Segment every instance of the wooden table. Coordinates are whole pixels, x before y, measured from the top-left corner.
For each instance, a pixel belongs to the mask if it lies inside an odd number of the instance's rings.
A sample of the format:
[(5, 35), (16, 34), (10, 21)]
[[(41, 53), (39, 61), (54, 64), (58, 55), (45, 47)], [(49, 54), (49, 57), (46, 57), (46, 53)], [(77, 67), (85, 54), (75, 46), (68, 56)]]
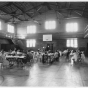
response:
[(11, 55), (7, 56), (6, 55), (6, 59), (9, 61), (9, 65), (12, 66), (13, 66), (15, 61), (17, 63), (17, 65), (22, 64), (22, 59), (26, 57), (24, 56), (9, 56)]

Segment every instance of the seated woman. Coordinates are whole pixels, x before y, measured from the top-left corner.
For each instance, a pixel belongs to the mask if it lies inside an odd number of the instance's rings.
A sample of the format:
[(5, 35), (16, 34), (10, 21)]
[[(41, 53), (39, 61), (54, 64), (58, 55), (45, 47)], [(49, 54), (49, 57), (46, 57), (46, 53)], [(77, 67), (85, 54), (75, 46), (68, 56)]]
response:
[(23, 54), (21, 53), (20, 50), (17, 50), (16, 54), (19, 55)]
[(85, 55), (83, 51), (82, 50), (81, 58), (84, 62), (86, 58), (85, 59)]
[(42, 59), (42, 53), (40, 51), (39, 56), (39, 60), (41, 63)]
[(33, 61), (33, 55), (29, 50), (27, 53), (27, 62), (28, 62), (32, 63)]
[(2, 67), (8, 67), (9, 66), (9, 62), (10, 61), (6, 60), (6, 57), (5, 52), (2, 52), (1, 58), (3, 59)]
[(27, 54), (24, 54), (22, 55), (26, 57), (22, 58), (23, 67), (24, 66), (27, 64), (28, 56)]
[(12, 51), (11, 54), (16, 54), (16, 51)]
[(75, 63), (73, 62), (75, 61), (76, 62), (78, 58), (78, 55), (76, 51), (74, 51), (73, 56), (71, 58), (71, 64)]
[(58, 52), (56, 50), (54, 54), (55, 61), (58, 61)]
[(46, 51), (45, 52), (42, 57), (42, 62), (43, 64), (47, 62), (48, 60), (48, 55)]
[(0, 65), (1, 69), (2, 67), (3, 60), (1, 56), (2, 56), (2, 50), (0, 53)]
[(37, 62), (38, 60), (38, 55), (36, 51), (33, 56), (34, 60), (34, 62)]
[(70, 61), (72, 59), (70, 58), (74, 55), (73, 50), (71, 50), (69, 56)]

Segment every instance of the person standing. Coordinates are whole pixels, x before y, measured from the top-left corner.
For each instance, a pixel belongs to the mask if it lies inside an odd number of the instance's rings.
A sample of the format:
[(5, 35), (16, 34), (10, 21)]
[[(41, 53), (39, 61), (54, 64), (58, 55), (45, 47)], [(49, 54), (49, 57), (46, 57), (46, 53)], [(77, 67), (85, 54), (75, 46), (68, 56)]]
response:
[(60, 58), (60, 52), (58, 50), (58, 62)]
[(82, 61), (84, 62), (86, 58), (85, 59), (85, 55), (83, 51), (82, 50), (81, 57)]
[(70, 51), (68, 49), (66, 56), (66, 60), (69, 61), (69, 59)]

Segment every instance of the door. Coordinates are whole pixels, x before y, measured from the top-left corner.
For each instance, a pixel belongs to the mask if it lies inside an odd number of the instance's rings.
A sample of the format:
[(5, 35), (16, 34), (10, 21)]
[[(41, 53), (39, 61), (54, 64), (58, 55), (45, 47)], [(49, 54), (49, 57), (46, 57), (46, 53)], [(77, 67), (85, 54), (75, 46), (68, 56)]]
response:
[(53, 54), (53, 43), (48, 43), (46, 47), (46, 50), (49, 51), (50, 50)]

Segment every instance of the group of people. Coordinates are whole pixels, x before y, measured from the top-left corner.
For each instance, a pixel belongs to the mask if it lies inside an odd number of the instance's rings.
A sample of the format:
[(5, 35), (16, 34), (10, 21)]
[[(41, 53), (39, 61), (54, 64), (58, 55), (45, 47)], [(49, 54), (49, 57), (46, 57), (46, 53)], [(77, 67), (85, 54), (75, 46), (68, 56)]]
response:
[[(7, 58), (5, 57), (10, 55), (15, 56), (22, 56), (22, 55), (26, 57), (24, 58), (23, 58), (21, 62), (22, 62), (23, 65), (26, 65), (27, 63), (31, 64), (33, 62), (40, 62), (44, 64), (45, 63), (51, 64), (52, 63), (56, 61), (57, 62), (59, 62), (60, 57), (64, 56), (66, 59), (66, 60), (71, 62), (72, 65), (74, 62), (85, 60), (85, 56), (83, 51), (77, 50), (68, 50), (68, 49), (63, 51), (57, 50), (56, 51), (52, 53), (49, 49), (49, 51), (38, 51), (40, 50), (36, 51), (32, 51), (28, 50), (26, 52), (23, 50), (24, 51), (20, 50), (13, 49), (15, 50), (10, 50), (7, 52), (6, 52), (2, 50), (0, 52), (0, 63), (1, 63), (5, 64), (3, 63), (7, 64), (6, 63), (10, 64), (10, 62), (13, 63), (14, 62), (13, 58), (12, 60), (5, 59)], [(17, 61), (18, 65), (19, 63), (18, 62), (20, 61)], [(15, 61), (16, 62), (16, 59)]]
[(66, 60), (70, 61), (68, 60), (70, 60), (71, 64), (75, 63), (76, 62), (81, 62), (85, 61), (85, 56), (84, 51), (76, 50), (68, 50), (68, 49), (64, 51), (63, 54), (64, 55), (66, 56)]

